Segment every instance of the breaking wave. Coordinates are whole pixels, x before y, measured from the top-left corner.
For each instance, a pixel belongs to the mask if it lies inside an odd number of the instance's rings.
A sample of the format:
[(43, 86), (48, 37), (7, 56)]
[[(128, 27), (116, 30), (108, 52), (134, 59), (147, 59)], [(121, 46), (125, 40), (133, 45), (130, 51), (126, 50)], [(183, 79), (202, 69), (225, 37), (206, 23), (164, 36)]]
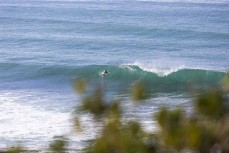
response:
[[(65, 83), (66, 81), (70, 82), (78, 78), (84, 78), (88, 80), (88, 81), (97, 82), (101, 80), (104, 80), (111, 84), (116, 84), (125, 87), (136, 81), (140, 80), (146, 83), (146, 85), (159, 91), (163, 91), (167, 89), (172, 90), (183, 90), (191, 86), (204, 87), (215, 86), (219, 85), (222, 80), (226, 74), (226, 72), (215, 71), (211, 70), (199, 69), (193, 69), (182, 67), (165, 69), (161, 68), (144, 67), (143, 65), (93, 65), (85, 66), (52, 66), (26, 65), (28, 66), (18, 64), (0, 63), (0, 72), (3, 71), (5, 72), (0, 77), (3, 82), (9, 81), (14, 82), (25, 80), (29, 80), (34, 82), (42, 80), (46, 80), (50, 83), (55, 83), (55, 81)], [(103, 77), (101, 76), (101, 72), (106, 69), (109, 73), (109, 76)]]

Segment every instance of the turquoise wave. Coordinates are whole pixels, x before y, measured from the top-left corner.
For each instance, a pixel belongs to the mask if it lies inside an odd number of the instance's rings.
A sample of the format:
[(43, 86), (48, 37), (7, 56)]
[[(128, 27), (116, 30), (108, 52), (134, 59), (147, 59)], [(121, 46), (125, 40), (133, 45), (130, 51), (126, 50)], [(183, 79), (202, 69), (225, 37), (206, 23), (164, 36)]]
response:
[[(0, 77), (0, 82), (9, 81), (24, 81), (31, 80), (35, 82), (37, 81), (44, 80), (48, 81), (48, 83), (53, 84), (58, 80), (58, 84), (59, 83), (73, 82), (75, 79), (82, 78), (86, 79), (89, 82), (97, 82), (106, 81), (107, 85), (115, 86), (121, 88), (126, 88), (132, 84), (136, 81), (141, 81), (149, 88), (155, 91), (180, 91), (187, 90), (193, 88), (201, 89), (220, 85), (221, 81), (227, 73), (223, 72), (209, 70), (197, 69), (190, 69), (186, 68), (167, 73), (167, 75), (158, 74), (154, 72), (145, 71), (138, 66), (132, 65), (101, 65), (79, 66), (52, 66), (30, 65), (24, 66), (26, 65), (4, 63), (0, 63), (0, 71), (2, 75)], [(102, 71), (106, 69), (110, 73), (105, 77), (101, 76)]]
[[(205, 89), (206, 88), (220, 86), (222, 80), (226, 74), (225, 72), (214, 71), (210, 70), (194, 69), (190, 69), (186, 68), (175, 71), (165, 75), (158, 74), (154, 72), (149, 72), (144, 70), (137, 66), (90, 66), (79, 71), (81, 73), (81, 77), (85, 78), (89, 80), (99, 79), (103, 79), (109, 82), (114, 83), (121, 86), (126, 87), (136, 81), (141, 81), (148, 88), (156, 92), (159, 91), (170, 92), (174, 92), (181, 91)], [(110, 72), (109, 75), (103, 78), (99, 75), (105, 68)]]

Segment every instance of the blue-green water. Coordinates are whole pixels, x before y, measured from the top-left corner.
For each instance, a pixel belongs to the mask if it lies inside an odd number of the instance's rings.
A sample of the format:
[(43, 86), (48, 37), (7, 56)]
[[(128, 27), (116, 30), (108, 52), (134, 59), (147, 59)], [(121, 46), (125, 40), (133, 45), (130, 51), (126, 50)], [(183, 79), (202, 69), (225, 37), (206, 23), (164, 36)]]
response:
[[(27, 146), (37, 148), (43, 147), (45, 142), (49, 141), (55, 136), (65, 134), (71, 137), (72, 143), (81, 148), (84, 141), (92, 138), (95, 133), (94, 126), (89, 118), (85, 116), (85, 122), (90, 128), (84, 133), (72, 138), (70, 133), (71, 129), (71, 113), (75, 105), (79, 104), (79, 97), (72, 89), (72, 84), (76, 78), (86, 78), (90, 84), (105, 84), (108, 97), (123, 97), (124, 117), (144, 119), (146, 127), (152, 124), (151, 115), (160, 106), (165, 104), (169, 106), (183, 105), (188, 111), (191, 100), (186, 94), (194, 90), (204, 89), (213, 86), (219, 86), (222, 79), (229, 68), (229, 1), (225, 0), (213, 1), (163, 1), (73, 1), (23, 0), (19, 1), (13, 0), (0, 0), (0, 134), (0, 146), (4, 147), (18, 141)], [(128, 96), (129, 87), (133, 82), (139, 80), (143, 81), (155, 96), (145, 104), (137, 107), (130, 106)], [(105, 68), (111, 73), (103, 79), (101, 73)]]

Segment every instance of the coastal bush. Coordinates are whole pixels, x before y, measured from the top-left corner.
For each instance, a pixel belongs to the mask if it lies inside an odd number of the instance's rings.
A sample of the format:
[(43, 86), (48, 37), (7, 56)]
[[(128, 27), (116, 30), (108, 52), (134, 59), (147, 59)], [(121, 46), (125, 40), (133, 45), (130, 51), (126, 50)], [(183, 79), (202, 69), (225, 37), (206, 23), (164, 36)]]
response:
[[(96, 112), (94, 106), (95, 105), (86, 105), (86, 108), (84, 100), (82, 104), (84, 111), (90, 112), (94, 116), (98, 117), (98, 112), (105, 120), (111, 116), (116, 116), (115, 120), (108, 119), (108, 122), (103, 122), (103, 128), (100, 135), (88, 145), (84, 152), (87, 153), (168, 153), (189, 152), (212, 153), (229, 153), (229, 108), (228, 93), (220, 88), (219, 89), (209, 90), (200, 94), (194, 102), (194, 105), (192, 113), (188, 114), (180, 107), (173, 109), (162, 107), (154, 116), (154, 118), (160, 127), (158, 132), (152, 133), (147, 132), (142, 128), (140, 123), (136, 121), (132, 121), (128, 122), (121, 119), (122, 115), (120, 110), (121, 110), (119, 103), (115, 103), (116, 111), (110, 111), (110, 109), (113, 104), (112, 102), (104, 102), (101, 97), (100, 92), (95, 91), (91, 98), (92, 99), (98, 101), (100, 106), (96, 106)], [(133, 86), (132, 95), (134, 101), (144, 100), (146, 97), (145, 88), (139, 81)], [(115, 115), (103, 115), (108, 112)], [(98, 102), (91, 102), (94, 103), (98, 103)], [(101, 98), (96, 98), (98, 96)]]
[[(200, 153), (229, 153), (229, 95), (227, 86), (220, 88), (210, 89), (202, 93), (194, 100), (193, 104), (194, 104), (192, 112), (187, 113), (182, 107), (179, 107), (172, 109), (165, 107), (160, 108), (158, 112), (154, 114), (152, 119), (156, 121), (159, 127), (159, 130), (152, 132), (146, 131), (138, 121), (127, 121), (122, 118), (122, 109), (119, 100), (107, 101), (105, 100), (104, 91), (101, 86), (95, 88), (94, 92), (90, 92), (90, 94), (86, 93), (87, 84), (85, 80), (77, 80), (74, 86), (76, 90), (82, 97), (82, 101), (81, 106), (77, 107), (74, 115), (75, 129), (79, 132), (83, 130), (81, 126), (80, 117), (81, 113), (89, 113), (94, 117), (95, 121), (100, 123), (103, 127), (98, 135), (94, 140), (90, 141), (84, 150), (81, 151), (84, 153), (179, 153), (183, 152)], [(141, 82), (136, 82), (131, 91), (131, 96), (134, 101), (141, 101), (146, 99), (146, 90)], [(59, 139), (52, 142), (49, 146), (48, 152), (55, 152), (59, 153), (64, 152), (68, 152), (67, 147), (67, 141), (64, 139)], [(28, 151), (24, 151), (19, 147), (15, 147), (3, 152), (9, 153), (30, 152)], [(224, 82), (229, 81), (228, 75)]]
[(62, 137), (52, 142), (49, 146), (49, 151), (52, 152), (58, 153), (62, 153), (66, 151), (67, 141)]

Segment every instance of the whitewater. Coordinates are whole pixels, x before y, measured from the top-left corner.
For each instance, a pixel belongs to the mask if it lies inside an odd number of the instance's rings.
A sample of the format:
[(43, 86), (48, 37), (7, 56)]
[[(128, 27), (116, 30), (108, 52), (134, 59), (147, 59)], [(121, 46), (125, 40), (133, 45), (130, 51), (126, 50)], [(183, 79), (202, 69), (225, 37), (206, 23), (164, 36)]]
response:
[[(0, 149), (19, 143), (29, 148), (40, 150), (47, 147), (47, 143), (63, 135), (67, 137), (70, 143), (70, 149), (80, 150), (92, 139), (96, 136), (98, 126), (88, 114), (82, 116), (83, 123), (86, 129), (82, 134), (73, 132), (72, 114), (75, 107), (79, 105), (81, 97), (74, 90), (73, 85), (76, 79), (83, 78), (87, 80), (91, 89), (97, 85), (104, 85), (107, 100), (120, 97), (125, 119), (137, 119), (149, 130), (153, 130), (157, 127), (152, 119), (152, 113), (156, 112), (158, 108), (165, 105), (172, 108), (179, 106), (185, 107), (186, 111), (192, 111), (191, 103), (197, 91), (212, 87), (221, 87), (222, 81), (229, 68), (229, 0), (162, 0), (111, 1), (77, 0), (20, 0), (0, 0)], [(142, 81), (145, 85), (152, 97), (137, 107), (131, 103), (130, 94), (130, 88), (135, 81)], [(109, 75), (103, 79), (100, 74), (105, 69), (109, 71)]]

